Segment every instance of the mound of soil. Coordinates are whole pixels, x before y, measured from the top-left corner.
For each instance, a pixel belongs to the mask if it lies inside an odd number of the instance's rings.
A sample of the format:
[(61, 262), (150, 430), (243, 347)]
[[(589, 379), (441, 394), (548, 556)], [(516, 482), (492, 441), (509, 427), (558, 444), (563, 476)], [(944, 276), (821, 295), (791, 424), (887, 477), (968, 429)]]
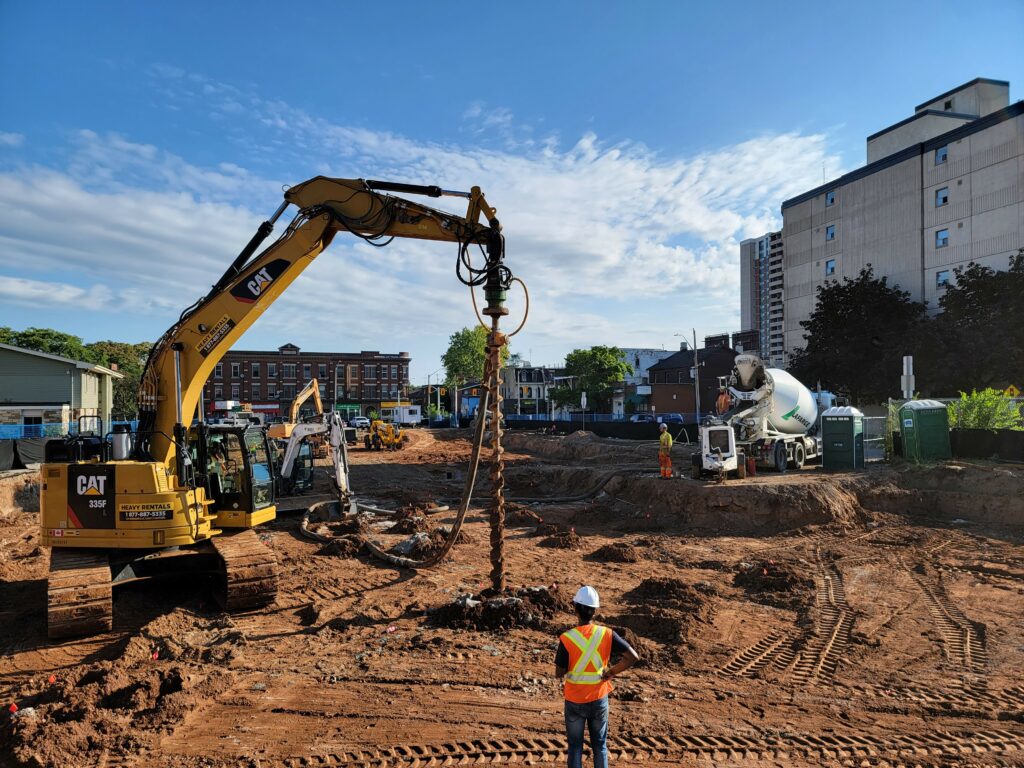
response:
[(391, 528), (387, 529), (387, 533), (400, 534), (410, 534), (428, 531), (429, 527), (425, 518), (418, 515), (411, 515), (398, 520)]
[(713, 605), (711, 599), (717, 593), (710, 584), (691, 585), (674, 578), (664, 578), (657, 577), (644, 580), (640, 585), (626, 594), (627, 598), (634, 602), (655, 604), (659, 606), (687, 612), (698, 619), (704, 621), (710, 620)]
[(362, 542), (360, 538), (356, 536), (349, 535), (339, 537), (324, 546), (318, 553), (322, 555), (331, 555), (344, 558), (351, 558), (357, 556), (362, 547)]
[(610, 562), (633, 563), (639, 562), (640, 558), (636, 550), (632, 545), (622, 542), (618, 542), (603, 546), (594, 551), (587, 556), (588, 560), (603, 562)]
[(530, 527), (537, 526), (543, 523), (543, 518), (538, 514), (528, 507), (523, 505), (510, 502), (506, 504), (506, 524), (510, 527)]
[(60, 673), (53, 684), (47, 682), (18, 703), (22, 711), (32, 710), (33, 716), (11, 718), (3, 734), (18, 765), (65, 765), (75, 756), (106, 749), (113, 753), (136, 754), (154, 743), (159, 733), (175, 728), (200, 703), (220, 693), (227, 663), (242, 656), (246, 641), (226, 617), (203, 619), (180, 609), (153, 621), (128, 641), (119, 659), (74, 667)]
[(484, 596), (463, 595), (451, 602), (428, 611), (432, 622), (435, 626), (491, 631), (523, 627), (542, 628), (546, 626), (546, 621), (554, 616), (557, 612), (569, 610), (570, 602), (557, 588), (527, 587), (500, 595)]
[(741, 563), (733, 581), (734, 585), (745, 589), (748, 595), (758, 602), (770, 605), (797, 610), (807, 606), (813, 601), (814, 583), (813, 578), (803, 569), (795, 563), (777, 561), (770, 559), (749, 563)]
[(582, 538), (572, 530), (567, 531), (561, 531), (547, 538), (540, 542), (540, 546), (563, 549), (578, 550), (582, 548), (583, 542)]
[(532, 534), (534, 536), (552, 536), (562, 532), (562, 528), (558, 525), (553, 523), (542, 523), (537, 525)]
[(443, 548), (447, 536), (439, 530), (429, 532), (418, 532), (392, 547), (389, 551), (393, 554), (414, 559), (423, 559), (433, 555), (437, 551)]

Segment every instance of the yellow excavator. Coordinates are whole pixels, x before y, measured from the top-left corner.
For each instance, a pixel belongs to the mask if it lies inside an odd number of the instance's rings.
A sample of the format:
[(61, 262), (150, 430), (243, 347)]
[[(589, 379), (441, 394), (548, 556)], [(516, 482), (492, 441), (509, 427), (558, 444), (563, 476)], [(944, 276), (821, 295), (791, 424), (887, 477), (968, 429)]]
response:
[[(288, 421), (270, 425), (267, 430), (268, 438), (286, 441), (290, 438), (299, 418), (301, 406), (312, 397), (316, 416), (323, 417), (324, 411), (317, 378), (312, 378), (309, 382), (294, 398), (290, 407)], [(327, 442), (323, 435), (311, 435), (306, 438), (312, 449), (312, 458), (325, 458), (330, 454)]]
[[(41, 473), (41, 539), (52, 550), (48, 586), (48, 634), (53, 638), (90, 634), (112, 628), (112, 586), (160, 575), (209, 574), (216, 580), (218, 598), (228, 611), (258, 607), (275, 601), (278, 579), (277, 560), (252, 529), (275, 518), (275, 487), (267, 433), (256, 425), (212, 433), (202, 421), (202, 387), (223, 354), (342, 231), (380, 247), (399, 237), (457, 243), (456, 274), (465, 285), (483, 286), (489, 306), (503, 303), (513, 276), (503, 263), (504, 241), (496, 215), (477, 186), (466, 192), (381, 181), (317, 177), (289, 188), (274, 215), (266, 220), (205, 297), (190, 305), (152, 347), (139, 387), (139, 423), (135, 433), (85, 434), (47, 442)], [(390, 193), (462, 197), (469, 201), (464, 218)], [(295, 206), (298, 212), (277, 241), (258, 251), (287, 207)], [(483, 262), (473, 266), (470, 249), (482, 250)]]

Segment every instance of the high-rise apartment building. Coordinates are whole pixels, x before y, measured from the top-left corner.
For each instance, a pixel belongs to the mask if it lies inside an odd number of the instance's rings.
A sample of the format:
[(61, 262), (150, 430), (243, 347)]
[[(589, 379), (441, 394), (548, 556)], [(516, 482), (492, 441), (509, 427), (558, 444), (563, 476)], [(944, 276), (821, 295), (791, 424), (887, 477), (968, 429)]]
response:
[(788, 354), (805, 343), (800, 323), (813, 312), (817, 288), (826, 281), (856, 276), (869, 263), (882, 276), (934, 310), (944, 289), (955, 277), (953, 270), (972, 261), (996, 269), (1007, 269), (1009, 259), (1024, 243), (1024, 102), (1009, 105), (1009, 82), (978, 78), (917, 106), (914, 115), (867, 138), (867, 166), (782, 203), (784, 254), (784, 291), (785, 349)]
[(782, 231), (777, 231), (741, 242), (741, 328), (745, 331), (752, 330), (757, 331), (760, 354), (772, 367), (785, 367), (784, 340), (783, 261), (784, 254)]

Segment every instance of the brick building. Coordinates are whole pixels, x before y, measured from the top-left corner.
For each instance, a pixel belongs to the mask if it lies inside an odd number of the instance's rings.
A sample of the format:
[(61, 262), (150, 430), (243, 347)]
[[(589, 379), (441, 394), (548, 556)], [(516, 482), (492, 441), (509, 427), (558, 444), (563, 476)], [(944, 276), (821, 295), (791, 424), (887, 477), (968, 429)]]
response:
[[(685, 348), (649, 368), (649, 375), (652, 391), (651, 401), (655, 414), (679, 412), (691, 420), (696, 411), (693, 370), (694, 366), (694, 350)], [(704, 349), (697, 350), (696, 356), (699, 366), (701, 415), (706, 415), (713, 410), (718, 391), (718, 378), (731, 373), (736, 352), (726, 344), (721, 344), (722, 337), (706, 337)], [(727, 343), (729, 338), (727, 334), (723, 336)]]
[(253, 411), (270, 417), (285, 416), (294, 396), (312, 378), (317, 378), (325, 408), (333, 407), (347, 416), (368, 414), (371, 409), (379, 411), (382, 401), (393, 401), (408, 396), (410, 353), (385, 354), (377, 351), (347, 352), (307, 352), (292, 344), (286, 344), (274, 351), (232, 350), (225, 355), (203, 388), (207, 413), (217, 410), (216, 402), (231, 401), (251, 403)]

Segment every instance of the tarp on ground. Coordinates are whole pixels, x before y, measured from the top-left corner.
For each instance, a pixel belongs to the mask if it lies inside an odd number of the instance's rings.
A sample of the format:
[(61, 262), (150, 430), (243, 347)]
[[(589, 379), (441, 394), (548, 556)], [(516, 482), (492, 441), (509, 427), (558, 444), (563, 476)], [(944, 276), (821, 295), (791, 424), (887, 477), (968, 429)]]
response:
[(10, 470), (13, 466), (15, 457), (15, 440), (0, 440), (0, 471)]
[(18, 458), (22, 467), (26, 467), (30, 464), (38, 464), (43, 462), (45, 445), (50, 438), (26, 438), (15, 441)]

